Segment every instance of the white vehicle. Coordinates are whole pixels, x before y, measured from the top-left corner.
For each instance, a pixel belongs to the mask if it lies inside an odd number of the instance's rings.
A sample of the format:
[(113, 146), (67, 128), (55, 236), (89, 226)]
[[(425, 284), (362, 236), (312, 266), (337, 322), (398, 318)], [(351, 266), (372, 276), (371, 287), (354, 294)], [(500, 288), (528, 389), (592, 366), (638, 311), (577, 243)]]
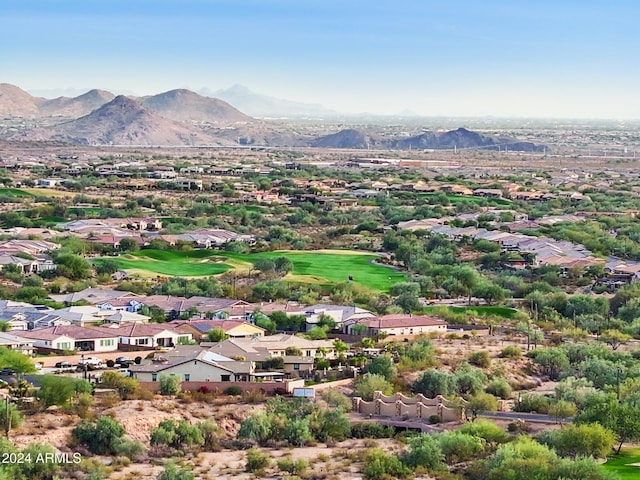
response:
[(90, 357), (81, 358), (78, 362), (78, 366), (83, 366), (87, 365), (88, 366), (99, 367), (103, 365), (103, 361), (97, 357), (93, 357), (89, 356)]

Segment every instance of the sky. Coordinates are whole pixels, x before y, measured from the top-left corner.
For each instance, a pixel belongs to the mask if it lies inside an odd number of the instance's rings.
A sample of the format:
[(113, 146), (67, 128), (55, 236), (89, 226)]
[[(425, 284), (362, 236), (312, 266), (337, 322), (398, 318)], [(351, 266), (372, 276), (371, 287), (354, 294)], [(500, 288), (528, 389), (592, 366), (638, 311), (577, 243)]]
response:
[(635, 0), (455, 0), (19, 0), (2, 0), (0, 14), (0, 80), (48, 97), (96, 88), (138, 95), (154, 94), (176, 88), (219, 90), (239, 83), (259, 93), (301, 102), (318, 103), (339, 112), (390, 114), (408, 111), (427, 116), (466, 116), (639, 119), (640, 115), (639, 75), (640, 3)]

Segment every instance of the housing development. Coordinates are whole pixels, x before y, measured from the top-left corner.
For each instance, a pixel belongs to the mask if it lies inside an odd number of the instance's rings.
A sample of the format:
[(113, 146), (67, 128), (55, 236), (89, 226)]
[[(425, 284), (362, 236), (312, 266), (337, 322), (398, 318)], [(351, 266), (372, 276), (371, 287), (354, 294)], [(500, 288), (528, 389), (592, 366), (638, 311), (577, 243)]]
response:
[(0, 105), (23, 105), (27, 111), (7, 113), (0, 127), (0, 395), (0, 479), (218, 479), (222, 478), (351, 479), (517, 479), (530, 469), (532, 479), (634, 479), (640, 436), (640, 225), (640, 181), (635, 151), (640, 145), (637, 130), (627, 125), (549, 125), (541, 121), (522, 128), (479, 121), (467, 129), (445, 122), (429, 130), (415, 123), (375, 124), (254, 119), (221, 100), (182, 90), (137, 99), (94, 90), (74, 99), (38, 99), (12, 85), (1, 84)]

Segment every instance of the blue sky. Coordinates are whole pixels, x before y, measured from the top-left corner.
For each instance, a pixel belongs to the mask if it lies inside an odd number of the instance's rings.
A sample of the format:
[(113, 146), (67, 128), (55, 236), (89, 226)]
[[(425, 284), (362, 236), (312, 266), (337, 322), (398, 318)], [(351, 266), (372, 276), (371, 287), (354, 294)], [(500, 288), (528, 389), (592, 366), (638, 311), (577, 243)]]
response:
[(637, 27), (640, 1), (515, 0), (399, 1), (323, 0), (2, 0), (0, 19), (0, 82), (12, 83), (33, 92), (102, 88), (141, 95), (181, 88), (218, 90), (239, 82), (257, 92), (294, 100), (318, 103), (339, 111), (389, 114), (409, 110), (425, 115), (614, 118), (640, 118), (640, 97), (638, 91), (640, 32)]

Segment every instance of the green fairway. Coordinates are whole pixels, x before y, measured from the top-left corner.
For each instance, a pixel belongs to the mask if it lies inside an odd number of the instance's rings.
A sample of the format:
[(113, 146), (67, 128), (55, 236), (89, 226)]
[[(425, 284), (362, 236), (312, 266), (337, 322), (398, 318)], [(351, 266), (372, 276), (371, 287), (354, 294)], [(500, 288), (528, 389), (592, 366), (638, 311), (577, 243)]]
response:
[(258, 258), (276, 258), (283, 255), (293, 262), (293, 270), (288, 278), (293, 281), (326, 284), (348, 281), (351, 275), (354, 282), (379, 291), (388, 291), (395, 284), (406, 280), (405, 274), (384, 266), (371, 263), (379, 256), (372, 254), (364, 254), (360, 252), (350, 251), (278, 251), (274, 252), (266, 252), (248, 255), (232, 255), (236, 258), (254, 263)]
[(162, 251), (149, 249), (114, 258), (120, 269), (138, 272), (151, 272), (156, 274), (187, 277), (216, 275), (232, 269), (239, 271), (248, 271), (259, 258), (276, 258), (282, 256), (289, 258), (293, 264), (293, 271), (285, 279), (293, 282), (327, 284), (346, 282), (351, 275), (354, 282), (379, 291), (387, 291), (396, 283), (405, 281), (405, 275), (388, 267), (371, 263), (378, 255), (349, 251), (288, 251), (266, 252), (251, 254), (242, 254), (209, 250), (175, 251)]
[(436, 311), (439, 309), (445, 308), (454, 313), (471, 313), (477, 316), (487, 316), (489, 315), (512, 319), (518, 314), (518, 310), (506, 307), (494, 306), (452, 306), (448, 307), (436, 306), (425, 307), (425, 311)]
[(35, 195), (26, 191), (18, 189), (12, 188), (0, 188), (0, 196), (19, 197), (34, 197)]
[(640, 478), (640, 466), (634, 466), (629, 464), (640, 463), (640, 448), (622, 448), (620, 455), (612, 455), (608, 458), (607, 462), (602, 465), (602, 468), (610, 472), (617, 474), (621, 480), (628, 480)]
[[(123, 255), (115, 258), (119, 269), (151, 272), (156, 274), (172, 276), (209, 276), (221, 274), (233, 267), (219, 260), (216, 256), (217, 252), (213, 252), (209, 250), (176, 251), (144, 250), (128, 255)], [(99, 263), (102, 259), (97, 259), (94, 263)]]

